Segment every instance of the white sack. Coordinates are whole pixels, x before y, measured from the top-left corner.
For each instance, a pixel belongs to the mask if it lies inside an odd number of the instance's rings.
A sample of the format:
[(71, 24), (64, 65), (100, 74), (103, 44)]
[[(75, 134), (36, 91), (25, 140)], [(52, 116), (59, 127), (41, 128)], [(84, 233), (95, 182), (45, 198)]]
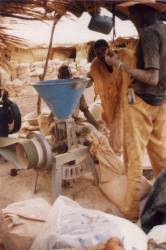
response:
[(49, 250), (72, 247), (77, 249), (86, 247), (98, 244), (107, 240), (114, 236), (119, 238), (125, 250), (147, 250), (147, 242), (146, 237), (143, 231), (134, 224), (126, 220), (119, 217), (108, 214), (95, 210), (82, 208), (79, 204), (66, 197), (60, 196), (55, 202), (48, 216), (48, 219), (41, 232), (35, 241), (31, 249), (32, 250)]

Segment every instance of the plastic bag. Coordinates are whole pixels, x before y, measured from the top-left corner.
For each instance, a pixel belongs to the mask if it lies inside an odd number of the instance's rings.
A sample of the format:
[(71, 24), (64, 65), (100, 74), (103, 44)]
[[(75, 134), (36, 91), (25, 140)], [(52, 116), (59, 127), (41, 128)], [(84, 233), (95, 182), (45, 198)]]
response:
[(91, 246), (96, 245), (105, 241), (109, 239), (114, 236), (119, 238), (125, 250), (147, 250), (147, 242), (145, 234), (134, 224), (124, 219), (108, 214), (95, 210), (82, 208), (79, 204), (73, 201), (66, 197), (60, 196), (55, 202), (49, 214), (48, 219), (41, 233), (37, 238), (32, 246), (31, 250), (50, 250), (64, 248), (68, 248), (72, 247), (78, 249), (80, 249)]
[(155, 226), (148, 234), (147, 236), (148, 240), (152, 239), (157, 243), (159, 244), (162, 243), (166, 242), (166, 225), (158, 225), (160, 226)]
[(46, 201), (42, 198), (34, 198), (36, 199), (24, 200), (26, 201), (17, 202), (10, 204), (5, 208), (3, 209), (2, 210), (4, 216), (8, 222), (8, 225), (10, 229), (10, 233), (17, 234), (17, 235), (35, 238), (39, 233), (41, 229), (41, 228), (47, 219), (48, 214), (51, 208), (51, 205)]

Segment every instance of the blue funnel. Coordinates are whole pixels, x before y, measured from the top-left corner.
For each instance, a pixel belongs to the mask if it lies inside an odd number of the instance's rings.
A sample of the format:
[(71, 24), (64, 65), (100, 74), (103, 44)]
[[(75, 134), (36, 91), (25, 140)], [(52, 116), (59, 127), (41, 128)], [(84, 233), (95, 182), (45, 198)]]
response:
[(33, 86), (37, 91), (39, 94), (45, 101), (50, 108), (51, 110), (58, 119), (62, 120), (66, 119), (75, 111), (76, 105), (77, 105), (84, 90), (88, 82), (88, 79), (75, 78), (73, 79), (67, 79), (53, 80), (41, 81), (38, 83), (33, 85)]

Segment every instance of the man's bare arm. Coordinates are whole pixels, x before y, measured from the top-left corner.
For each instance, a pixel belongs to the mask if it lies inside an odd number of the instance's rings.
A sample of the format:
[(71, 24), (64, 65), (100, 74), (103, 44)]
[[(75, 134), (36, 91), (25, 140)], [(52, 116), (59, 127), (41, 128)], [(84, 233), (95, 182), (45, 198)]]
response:
[(89, 123), (93, 125), (96, 129), (99, 129), (100, 127), (100, 125), (98, 121), (96, 121), (96, 120), (91, 113), (88, 108), (87, 102), (86, 101), (84, 95), (82, 95), (80, 101), (80, 110), (83, 112), (85, 117)]
[(129, 74), (135, 79), (142, 82), (147, 84), (150, 85), (155, 86), (158, 84), (159, 80), (159, 70), (157, 69), (149, 69), (145, 70), (139, 69), (134, 68), (122, 62), (119, 58), (118, 54), (108, 51), (105, 56), (106, 63), (113, 66), (120, 68), (125, 71)]
[(124, 63), (121, 63), (120, 65), (121, 69), (125, 71), (129, 74), (135, 79), (142, 82), (147, 84), (149, 85), (156, 86), (158, 84), (159, 80), (159, 70), (155, 69), (150, 69), (144, 70), (133, 68), (132, 68), (128, 65)]

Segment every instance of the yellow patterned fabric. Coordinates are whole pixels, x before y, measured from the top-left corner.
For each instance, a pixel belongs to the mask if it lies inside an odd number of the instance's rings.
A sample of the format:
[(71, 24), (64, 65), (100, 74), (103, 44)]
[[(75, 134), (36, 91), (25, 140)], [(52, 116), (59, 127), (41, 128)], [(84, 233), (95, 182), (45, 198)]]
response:
[(139, 195), (141, 187), (142, 165), (145, 149), (147, 149), (152, 165), (153, 171), (156, 177), (165, 166), (166, 168), (166, 103), (159, 106), (153, 106), (146, 103), (140, 98), (136, 96), (136, 104), (130, 104), (126, 103), (124, 110), (125, 114), (124, 119), (124, 156), (127, 178), (127, 189), (126, 196), (124, 202), (124, 206), (122, 206), (121, 210), (127, 217), (131, 218), (138, 217), (139, 211)]
[[(132, 81), (128, 74), (120, 69), (114, 68), (112, 73), (110, 73), (104, 63), (102, 63), (99, 59), (95, 58), (92, 63), (91, 68), (90, 74), (94, 81), (94, 86), (95, 96), (99, 95), (101, 100), (102, 106), (104, 112), (103, 117), (106, 123), (107, 127), (110, 131), (110, 143), (113, 149), (117, 153), (121, 153), (123, 150), (123, 113), (124, 115), (123, 106), (124, 99), (126, 96), (128, 87)], [(134, 51), (124, 48), (122, 49), (116, 49), (117, 53), (118, 53), (120, 58), (125, 62), (133, 66), (134, 66), (136, 61)]]

